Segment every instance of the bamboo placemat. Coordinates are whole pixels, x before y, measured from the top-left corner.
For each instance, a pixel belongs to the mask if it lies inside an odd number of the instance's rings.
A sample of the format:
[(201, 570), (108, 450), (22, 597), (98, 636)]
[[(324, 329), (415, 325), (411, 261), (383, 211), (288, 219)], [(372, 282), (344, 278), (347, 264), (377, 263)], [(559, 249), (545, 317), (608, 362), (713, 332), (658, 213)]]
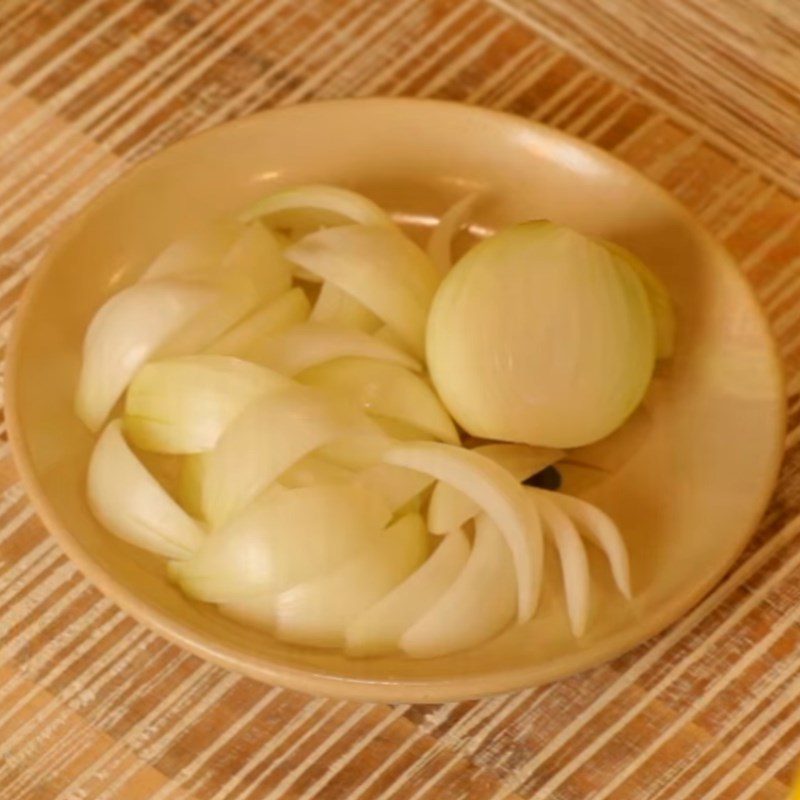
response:
[(5, 339), (21, 288), (53, 231), (131, 164), (188, 133), (256, 110), (315, 98), (374, 94), (436, 96), (503, 109), (565, 129), (609, 150), (672, 191), (731, 249), (767, 309), (787, 365), (790, 410), (786, 460), (775, 499), (744, 557), (704, 602), (667, 632), (610, 664), (550, 686), (483, 701), (435, 706), (372, 706), (315, 699), (245, 680), (190, 656), (139, 626), (89, 585), (47, 535), (23, 496), (3, 440), (0, 456), (0, 798), (147, 800), (314, 798), (381, 800), (537, 798), (543, 800), (749, 800), (786, 798), (800, 744), (800, 312), (800, 6), (793, 0), (105, 0), (0, 0), (0, 326)]

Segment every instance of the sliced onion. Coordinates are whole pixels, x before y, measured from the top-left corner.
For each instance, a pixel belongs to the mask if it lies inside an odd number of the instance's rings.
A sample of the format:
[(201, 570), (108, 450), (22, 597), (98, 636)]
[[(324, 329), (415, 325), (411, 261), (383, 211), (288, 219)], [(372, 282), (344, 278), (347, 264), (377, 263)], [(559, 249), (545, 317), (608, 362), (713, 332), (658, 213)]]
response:
[(455, 444), (459, 443), (458, 433), (451, 419), (434, 392), (424, 380), (407, 369), (396, 364), (370, 359), (350, 357), (337, 359), (306, 370), (298, 376), (299, 382), (334, 393), (376, 415), (405, 422), (418, 429), (427, 432), (439, 440)]
[[(510, 443), (495, 443), (477, 446), (474, 451), (486, 456), (509, 472), (517, 482), (522, 481), (561, 459), (564, 455), (563, 451), (553, 448), (540, 448)], [(427, 520), (430, 532), (434, 534), (443, 534), (456, 530), (480, 512), (479, 506), (470, 498), (448, 483), (441, 482), (436, 485), (431, 496), (428, 508)]]
[(384, 454), (384, 462), (426, 473), (440, 480), (451, 484), (473, 500), (500, 529), (512, 553), (518, 594), (518, 618), (520, 622), (527, 621), (535, 611), (541, 587), (543, 550), (541, 525), (522, 488), (508, 472), (489, 458), (476, 452), (446, 444), (426, 442), (393, 446)]
[(394, 223), (382, 208), (361, 194), (335, 186), (317, 184), (319, 185), (305, 185), (279, 191), (268, 195), (253, 204), (241, 215), (243, 220), (248, 221), (258, 218), (263, 218), (272, 223), (293, 223), (291, 212), (306, 211), (321, 212), (325, 215), (320, 221), (331, 223), (350, 221), (366, 225), (376, 225), (394, 229)]
[(187, 559), (200, 547), (205, 537), (202, 528), (170, 496), (134, 455), (124, 438), (119, 420), (115, 420), (106, 427), (96, 444), (89, 463), (87, 486), (88, 500), (91, 510), (100, 523), (117, 537), (151, 552), (174, 559)]
[(254, 311), (206, 348), (208, 353), (246, 358), (266, 339), (308, 319), (312, 307), (302, 289), (296, 287)]
[(185, 510), (194, 517), (202, 519), (204, 515), (202, 497), (203, 487), (208, 460), (208, 453), (196, 453), (187, 455), (182, 458), (182, 463), (178, 479), (177, 498)]
[(354, 481), (355, 473), (346, 467), (324, 458), (316, 453), (310, 453), (284, 472), (280, 478), (280, 484), (288, 488), (296, 488), (317, 485), (350, 483)]
[(505, 538), (486, 514), (480, 514), (476, 519), (476, 529), (474, 546), (465, 566), (454, 582), (432, 607), (403, 634), (400, 640), (401, 649), (413, 657), (436, 657), (473, 647), (496, 635), (513, 621), (518, 594), (515, 588), (515, 563)]
[(645, 442), (653, 426), (652, 417), (646, 406), (642, 405), (628, 418), (624, 424), (610, 435), (592, 444), (573, 449), (569, 454), (569, 461), (597, 468), (609, 472), (618, 472), (635, 455)]
[(454, 240), (466, 221), (474, 206), (478, 196), (476, 193), (470, 193), (457, 201), (443, 214), (439, 222), (433, 230), (427, 245), (427, 254), (443, 275), (447, 273), (452, 267), (452, 248)]
[(389, 520), (388, 506), (358, 485), (340, 485), (284, 489), (272, 488), (264, 493), (228, 524), (210, 534), (194, 556), (173, 566), (170, 574), (189, 595), (210, 602), (229, 602), (235, 599), (279, 593), (297, 584), (328, 573), (364, 547), (378, 534)]
[(274, 594), (268, 592), (261, 594), (234, 600), (219, 605), (219, 611), (225, 616), (250, 627), (268, 631), (272, 630), (274, 623)]
[(472, 248), (445, 277), (430, 310), (426, 338), (428, 364), (435, 387), (449, 411), (464, 430), (478, 437), (557, 447), (576, 447), (601, 439), (623, 423), (641, 401), (652, 377), (656, 352), (654, 321), (646, 291), (634, 268), (601, 244), (565, 227), (541, 220), (511, 227)]
[(590, 578), (588, 558), (581, 538), (574, 524), (566, 513), (543, 492), (534, 493), (529, 488), (531, 499), (539, 511), (545, 532), (550, 536), (559, 554), (568, 613), (572, 633), (577, 637), (585, 632), (589, 612)]
[(371, 333), (381, 325), (380, 320), (368, 309), (358, 301), (335, 285), (327, 281), (323, 284), (311, 315), (311, 321), (330, 324), (348, 328), (353, 328)]
[(384, 360), (414, 369), (419, 369), (419, 362), (407, 353), (360, 330), (349, 329), (327, 324), (310, 322), (295, 326), (262, 342), (251, 350), (251, 355), (254, 360), (286, 375), (293, 375), (330, 360), (351, 356)]
[(632, 596), (629, 559), (626, 546), (618, 528), (611, 518), (599, 508), (584, 500), (557, 492), (548, 492), (538, 489), (532, 489), (540, 496), (545, 493), (547, 498), (557, 505), (574, 521), (580, 526), (581, 532), (588, 536), (606, 555), (616, 584), (622, 595), (629, 600)]
[[(464, 569), (470, 554), (470, 545), (463, 531), (457, 531), (445, 537), (438, 547), (419, 568), (394, 589), (352, 621), (346, 631), (346, 651), (348, 655), (359, 656), (378, 655), (396, 650), (404, 633), (427, 613), (452, 586)], [(513, 615), (514, 602), (513, 597), (511, 607)]]
[(572, 463), (568, 460), (559, 462), (558, 469), (561, 480), (560, 491), (568, 495), (579, 496), (609, 477), (609, 473), (599, 468), (581, 464)]
[(94, 432), (99, 429), (137, 371), (155, 352), (213, 304), (219, 295), (210, 288), (194, 283), (168, 279), (135, 285), (121, 291), (109, 299), (96, 313), (87, 331), (83, 345), (83, 357), (75, 404), (77, 416)]
[(439, 280), (437, 270), (422, 251), (401, 233), (383, 227), (352, 225), (322, 230), (307, 236), (286, 250), (286, 258), (329, 281), (353, 297), (398, 332), (415, 354), (421, 356), (424, 351), (425, 324), (428, 310)]
[(297, 585), (277, 596), (275, 607), (275, 636), (285, 641), (322, 647), (343, 645), (346, 628), (361, 613), (387, 594), (420, 566), (427, 554), (427, 534), (421, 516), (409, 513), (378, 535), (359, 553), (339, 567), (313, 580)]
[(205, 348), (241, 321), (262, 303), (274, 300), (291, 288), (291, 265), (284, 259), (278, 240), (260, 224), (252, 224), (243, 231), (214, 270), (199, 276), (223, 290), (219, 301), (201, 318), (181, 332), (164, 351), (163, 355), (177, 355), (196, 352)]
[(150, 264), (142, 275), (141, 280), (147, 281), (168, 278), (196, 278), (200, 276), (206, 277), (217, 272), (223, 259), (245, 228), (241, 223), (227, 219), (220, 219), (208, 223), (193, 231), (183, 238), (174, 241), (164, 248)]
[(216, 527), (222, 524), (243, 508), (290, 467), (310, 452), (329, 442), (345, 437), (382, 439), (385, 435), (362, 412), (345, 404), (338, 403), (308, 387), (297, 386), (268, 395), (252, 403), (227, 429), (209, 456), (203, 489), (204, 516)]
[(139, 371), (130, 385), (126, 398), (124, 423), (126, 433), (134, 445), (148, 451), (177, 454), (196, 453), (212, 449), (228, 425), (257, 397), (292, 386), (289, 378), (264, 367), (233, 357), (214, 355), (195, 355), (150, 362)]
[(414, 470), (383, 463), (376, 463), (357, 473), (356, 480), (367, 489), (378, 494), (383, 497), (393, 511), (403, 507), (432, 485), (434, 480), (431, 476)]

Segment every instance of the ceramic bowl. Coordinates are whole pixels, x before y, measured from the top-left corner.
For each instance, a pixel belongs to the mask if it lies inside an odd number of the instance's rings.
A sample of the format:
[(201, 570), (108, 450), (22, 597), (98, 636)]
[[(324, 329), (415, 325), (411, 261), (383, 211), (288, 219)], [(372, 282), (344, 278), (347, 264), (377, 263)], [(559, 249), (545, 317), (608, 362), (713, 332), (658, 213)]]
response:
[[(261, 680), (313, 693), (367, 701), (439, 702), (519, 689), (562, 677), (610, 659), (660, 631), (691, 607), (718, 581), (742, 550), (765, 508), (779, 467), (785, 422), (782, 377), (773, 343), (755, 298), (728, 255), (673, 198), (629, 167), (588, 144), (520, 118), (457, 104), (406, 99), (370, 99), (323, 102), (269, 111), (201, 133), (159, 153), (104, 191), (61, 233), (28, 286), (16, 322), (7, 362), (8, 427), (19, 470), (36, 510), (67, 553), (97, 587), (145, 625), (204, 658)], [(90, 515), (84, 495), (85, 470), (93, 440), (71, 412), (83, 335), (90, 317), (104, 299), (130, 281), (159, 248), (203, 220), (237, 210), (274, 188), (307, 182), (327, 182), (360, 190), (413, 226), (428, 226), (454, 201), (472, 190), (482, 193), (474, 228), (488, 230), (530, 218), (548, 218), (626, 245), (660, 275), (673, 297), (679, 321), (675, 357), (660, 368), (646, 403), (644, 432), (589, 494), (617, 520), (631, 551), (634, 598), (628, 603), (615, 594), (603, 559), (592, 553), (593, 607), (587, 634), (577, 640), (570, 635), (560, 591), (557, 560), (548, 558), (545, 599), (535, 619), (471, 651), (425, 661), (397, 656), (357, 660), (334, 652), (289, 646), (223, 618), (212, 607), (191, 601), (166, 580), (163, 562), (106, 534)]]

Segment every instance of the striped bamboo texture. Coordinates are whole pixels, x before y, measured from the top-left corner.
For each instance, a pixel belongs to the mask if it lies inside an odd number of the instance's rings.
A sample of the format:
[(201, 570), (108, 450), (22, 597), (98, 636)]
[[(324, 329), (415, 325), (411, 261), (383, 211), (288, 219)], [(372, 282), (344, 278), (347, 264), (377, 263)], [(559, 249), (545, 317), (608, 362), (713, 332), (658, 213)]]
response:
[(16, 478), (3, 433), (0, 443), (0, 799), (309, 800), (458, 800), (462, 798), (562, 800), (784, 800), (800, 747), (800, 193), (800, 5), (790, 0), (0, 0), (0, 334), (4, 340), (23, 284), (53, 231), (131, 164), (190, 132), (263, 108), (316, 98), (370, 94), (436, 96), (503, 109), (557, 126), (611, 151), (675, 193), (732, 250), (768, 312), (787, 365), (790, 410), (786, 460), (776, 497), (746, 554), (703, 603), (664, 634), (614, 662), (554, 685), (483, 701), (435, 706), (371, 706), (314, 699), (240, 678), (192, 657), (145, 630), (97, 593), (62, 554), (32, 513)]

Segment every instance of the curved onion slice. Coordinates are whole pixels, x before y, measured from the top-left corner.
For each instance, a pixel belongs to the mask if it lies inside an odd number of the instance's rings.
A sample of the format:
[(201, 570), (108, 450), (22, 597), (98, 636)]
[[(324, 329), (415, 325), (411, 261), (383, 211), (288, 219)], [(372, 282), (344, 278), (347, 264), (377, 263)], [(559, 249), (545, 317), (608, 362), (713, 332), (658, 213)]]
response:
[(450, 588), (466, 565), (470, 552), (470, 545), (463, 531), (456, 531), (443, 539), (438, 547), (419, 568), (384, 597), (353, 620), (346, 629), (346, 651), (349, 655), (360, 656), (377, 655), (396, 650), (405, 631), (425, 614)]
[(459, 443), (458, 433), (451, 419), (431, 387), (419, 376), (396, 364), (370, 359), (350, 357), (337, 359), (306, 370), (298, 376), (298, 380), (302, 383), (335, 393), (376, 415), (405, 422), (420, 430), (427, 432), (439, 440), (455, 444)]
[(365, 225), (376, 225), (394, 229), (394, 223), (381, 207), (361, 194), (339, 187), (321, 184), (310, 184), (283, 190), (267, 195), (248, 208), (240, 217), (246, 221), (258, 218), (266, 218), (270, 221), (285, 219), (285, 212), (310, 211), (324, 212), (326, 221), (347, 220)]
[(630, 568), (627, 550), (623, 539), (616, 525), (610, 517), (598, 507), (584, 500), (557, 492), (548, 492), (538, 489), (531, 489), (539, 495), (545, 494), (551, 501), (559, 506), (573, 521), (579, 524), (581, 532), (588, 536), (606, 555), (616, 584), (622, 595), (629, 600), (632, 596), (630, 581)]
[(185, 510), (194, 517), (203, 518), (203, 509), (202, 494), (208, 460), (208, 453), (193, 453), (183, 457), (178, 479), (177, 498)]
[(302, 289), (296, 287), (292, 289), (253, 312), (220, 337), (205, 349), (207, 353), (249, 358), (250, 352), (266, 339), (308, 319), (311, 309), (309, 301)]
[(517, 597), (514, 560), (504, 537), (485, 513), (476, 517), (476, 529), (474, 546), (465, 566), (454, 582), (432, 607), (403, 634), (400, 640), (401, 649), (413, 657), (432, 657), (441, 656), (477, 645), (497, 634), (513, 621)]
[(145, 270), (140, 279), (145, 281), (179, 277), (184, 278), (213, 273), (218, 270), (223, 259), (245, 227), (234, 220), (220, 219), (208, 223), (166, 246)]
[(201, 545), (205, 537), (200, 525), (177, 504), (134, 455), (124, 438), (119, 420), (114, 420), (106, 427), (96, 444), (89, 463), (87, 486), (88, 502), (94, 515), (102, 525), (119, 538), (144, 549), (172, 559), (184, 559), (190, 557)]
[(383, 497), (393, 511), (404, 506), (428, 488), (435, 481), (431, 476), (414, 470), (383, 463), (375, 463), (356, 474), (356, 481), (369, 490), (375, 492)]
[(265, 492), (228, 524), (211, 533), (194, 556), (171, 567), (171, 575), (190, 596), (210, 602), (228, 602), (237, 598), (281, 592), (297, 584), (328, 573), (366, 545), (382, 530), (390, 515), (388, 508), (381, 500), (357, 485), (344, 486), (317, 486), (292, 489), (272, 488)]
[(352, 225), (322, 230), (309, 235), (287, 249), (286, 258), (329, 281), (353, 297), (397, 331), (416, 355), (423, 356), (427, 312), (439, 280), (437, 270), (423, 252), (402, 234), (394, 230), (373, 226)]
[(284, 472), (280, 478), (280, 484), (288, 488), (296, 488), (317, 485), (350, 483), (354, 480), (355, 472), (341, 465), (326, 459), (315, 453), (310, 453)]
[(266, 368), (237, 358), (215, 355), (194, 355), (151, 362), (142, 368), (131, 383), (126, 396), (124, 425), (126, 433), (134, 445), (148, 451), (177, 454), (196, 453), (212, 449), (223, 432), (239, 413), (257, 397), (292, 386), (290, 379)]
[(317, 646), (334, 646), (343, 644), (346, 628), (356, 616), (382, 598), (416, 569), (424, 560), (427, 554), (427, 533), (421, 517), (416, 514), (408, 514), (380, 533), (358, 553), (339, 567), (310, 581), (297, 585), (277, 596), (275, 606), (275, 635), (281, 640)]
[(314, 322), (327, 323), (360, 330), (371, 333), (379, 327), (381, 323), (377, 316), (350, 295), (326, 280), (322, 286), (310, 318)]
[(470, 193), (457, 201), (443, 214), (439, 222), (433, 230), (428, 241), (427, 252), (430, 258), (444, 276), (453, 265), (452, 254), (452, 248), (453, 242), (473, 208), (478, 197), (477, 193)]
[(450, 445), (430, 442), (396, 445), (385, 453), (383, 461), (427, 473), (440, 480), (449, 483), (473, 499), (502, 532), (512, 553), (518, 594), (518, 618), (521, 623), (528, 620), (536, 609), (541, 588), (543, 549), (541, 526), (538, 518), (521, 487), (508, 472), (489, 458), (479, 453)]
[(579, 637), (585, 632), (589, 609), (590, 578), (588, 558), (581, 538), (574, 524), (566, 513), (543, 492), (535, 493), (531, 492), (531, 500), (537, 507), (540, 514), (545, 532), (550, 536), (559, 554), (568, 613), (572, 634)]
[(209, 453), (203, 489), (204, 516), (215, 526), (222, 524), (243, 508), (290, 467), (306, 455), (326, 443), (349, 436), (384, 439), (382, 431), (359, 410), (333, 400), (307, 387), (296, 386), (270, 394), (257, 400), (238, 416), (221, 437), (215, 449)]
[(83, 360), (76, 394), (75, 409), (78, 416), (92, 431), (98, 430), (138, 369), (161, 347), (188, 325), (217, 298), (217, 293), (204, 285), (168, 279), (135, 285), (116, 293), (98, 310), (88, 328), (83, 345)]
[(247, 227), (233, 244), (215, 270), (196, 276), (222, 289), (220, 301), (211, 308), (207, 314), (182, 331), (162, 354), (167, 355), (177, 355), (196, 352), (203, 349), (233, 327), (261, 303), (273, 300), (291, 288), (291, 266), (284, 258), (278, 242), (273, 235), (259, 224), (254, 224)]
[[(544, 468), (560, 460), (564, 455), (563, 451), (552, 448), (540, 448), (510, 443), (495, 443), (477, 446), (473, 451), (480, 453), (506, 469), (519, 483)], [(474, 501), (449, 484), (440, 482), (435, 487), (431, 497), (428, 509), (427, 520), (430, 532), (434, 534), (445, 534), (458, 528), (479, 513), (480, 509)]]
[(283, 374), (291, 376), (324, 362), (343, 357), (354, 356), (389, 361), (415, 370), (419, 369), (419, 362), (405, 352), (362, 331), (320, 323), (309, 322), (295, 326), (262, 342), (251, 350), (251, 358)]

